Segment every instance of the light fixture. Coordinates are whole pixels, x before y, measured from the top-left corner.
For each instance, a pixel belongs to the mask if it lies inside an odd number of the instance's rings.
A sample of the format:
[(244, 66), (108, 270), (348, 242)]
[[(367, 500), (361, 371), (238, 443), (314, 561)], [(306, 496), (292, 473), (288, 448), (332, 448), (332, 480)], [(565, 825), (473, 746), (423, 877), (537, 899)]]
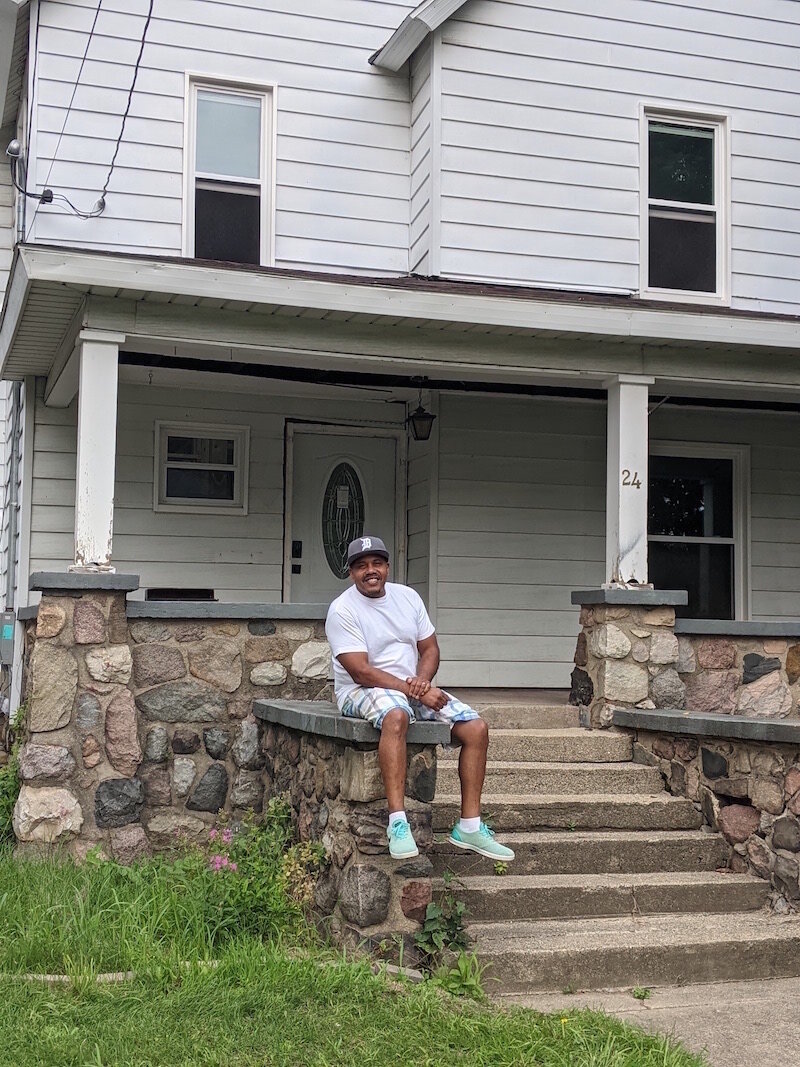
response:
[(436, 415), (429, 412), (422, 406), (422, 386), (425, 379), (417, 379), (419, 386), (418, 406), (408, 417), (407, 421), (410, 426), (412, 436), (415, 441), (425, 441), (429, 440)]

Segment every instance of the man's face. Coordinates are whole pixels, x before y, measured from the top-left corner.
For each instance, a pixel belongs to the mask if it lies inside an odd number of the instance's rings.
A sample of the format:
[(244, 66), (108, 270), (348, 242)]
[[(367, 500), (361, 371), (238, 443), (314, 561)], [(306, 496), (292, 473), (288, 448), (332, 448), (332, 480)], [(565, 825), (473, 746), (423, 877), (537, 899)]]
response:
[(379, 555), (365, 555), (354, 561), (350, 568), (350, 576), (359, 592), (368, 597), (373, 598), (384, 596), (384, 588), (389, 572), (389, 563)]

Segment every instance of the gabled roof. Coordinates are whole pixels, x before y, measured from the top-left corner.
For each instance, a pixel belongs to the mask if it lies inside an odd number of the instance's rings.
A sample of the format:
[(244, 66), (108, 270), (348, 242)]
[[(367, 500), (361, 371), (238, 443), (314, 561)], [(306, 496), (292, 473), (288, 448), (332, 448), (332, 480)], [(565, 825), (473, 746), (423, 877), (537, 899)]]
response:
[(384, 46), (370, 57), (369, 61), (372, 65), (394, 72), (398, 71), (430, 33), (440, 26), (465, 4), (467, 0), (423, 0), (403, 21)]

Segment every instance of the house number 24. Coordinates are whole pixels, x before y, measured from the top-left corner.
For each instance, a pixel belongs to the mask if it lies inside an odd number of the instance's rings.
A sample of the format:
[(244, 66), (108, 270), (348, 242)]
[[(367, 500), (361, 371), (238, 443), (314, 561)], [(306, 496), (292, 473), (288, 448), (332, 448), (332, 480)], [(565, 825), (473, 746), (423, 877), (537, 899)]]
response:
[(630, 486), (640, 490), (642, 484), (637, 471), (632, 472), (628, 469), (622, 469), (622, 486)]

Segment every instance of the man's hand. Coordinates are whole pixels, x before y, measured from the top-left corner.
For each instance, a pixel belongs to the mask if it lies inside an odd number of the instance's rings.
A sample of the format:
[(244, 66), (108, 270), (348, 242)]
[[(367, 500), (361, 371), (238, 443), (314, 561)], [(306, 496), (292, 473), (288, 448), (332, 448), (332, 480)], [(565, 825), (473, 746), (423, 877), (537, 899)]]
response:
[(419, 701), (431, 688), (431, 682), (424, 678), (419, 676), (406, 677), (405, 681), (409, 688), (408, 696)]
[(419, 699), (423, 705), (433, 710), (441, 710), (449, 701), (450, 697), (441, 689), (435, 686), (431, 686)]

